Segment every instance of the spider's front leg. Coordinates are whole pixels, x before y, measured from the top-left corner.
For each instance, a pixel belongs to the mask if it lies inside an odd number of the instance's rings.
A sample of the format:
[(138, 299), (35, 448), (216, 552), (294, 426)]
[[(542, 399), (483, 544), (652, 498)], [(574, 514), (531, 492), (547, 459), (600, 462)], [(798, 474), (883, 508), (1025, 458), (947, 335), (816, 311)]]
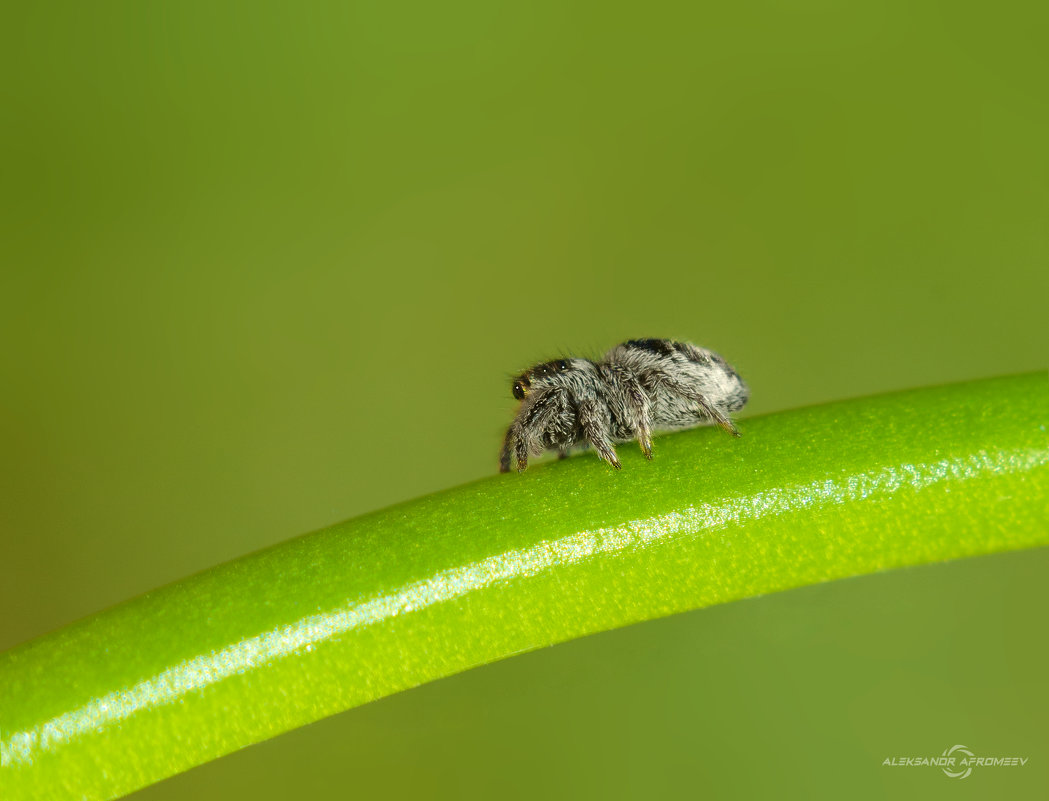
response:
[(565, 417), (566, 399), (563, 392), (547, 390), (536, 394), (525, 401), (513, 423), (507, 432), (502, 451), (500, 465), (501, 472), (509, 472), (512, 460), (516, 461), (517, 471), (522, 472), (527, 468), (529, 454), (537, 456), (542, 454), (550, 433), (570, 430), (572, 422)]
[(528, 467), (528, 441), (519, 420), (515, 420), (506, 433), (500, 456), (500, 473), (510, 472), (512, 462), (516, 462), (517, 472), (522, 472)]
[(500, 472), (503, 473), (509, 472), (511, 468), (511, 454), (516, 445), (515, 425), (511, 425), (507, 430), (504, 440), (500, 455)]

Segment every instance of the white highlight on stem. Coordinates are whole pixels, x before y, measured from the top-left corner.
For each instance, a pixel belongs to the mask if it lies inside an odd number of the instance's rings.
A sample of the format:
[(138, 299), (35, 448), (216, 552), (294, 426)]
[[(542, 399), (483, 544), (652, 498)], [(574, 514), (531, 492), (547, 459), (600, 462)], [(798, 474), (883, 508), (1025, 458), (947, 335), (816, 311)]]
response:
[(949, 480), (953, 481), (1029, 469), (1049, 463), (1049, 454), (1043, 451), (985, 453), (924, 464), (890, 467), (842, 479), (828, 479), (796, 487), (776, 488), (609, 527), (575, 533), (562, 538), (499, 554), (469, 565), (449, 569), (386, 594), (344, 608), (310, 616), (178, 664), (124, 690), (105, 695), (29, 729), (5, 735), (0, 743), (0, 766), (30, 763), (36, 753), (51, 751), (75, 739), (128, 718), (141, 709), (174, 702), (185, 695), (271, 661), (279, 659), (350, 630), (370, 626), (391, 617), (457, 598), (497, 582), (537, 575), (553, 567), (611, 554), (674, 536), (715, 530), (744, 521), (806, 508), (839, 505), (877, 495), (888, 496), (905, 487), (918, 490)]

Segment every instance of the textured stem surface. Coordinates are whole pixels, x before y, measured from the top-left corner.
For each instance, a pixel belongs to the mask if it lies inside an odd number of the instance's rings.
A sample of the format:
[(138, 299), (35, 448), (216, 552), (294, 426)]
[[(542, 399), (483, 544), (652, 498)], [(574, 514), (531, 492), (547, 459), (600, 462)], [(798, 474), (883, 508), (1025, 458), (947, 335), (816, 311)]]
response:
[(614, 471), (590, 454), (486, 479), (360, 517), (231, 562), (142, 596), (0, 655), (0, 787), (3, 800), (116, 797), (265, 738), (397, 691), (506, 656), (634, 622), (764, 593), (902, 566), (1049, 544), (1049, 383), (1041, 373), (883, 395), (741, 420), (742, 440), (708, 428), (656, 438), (653, 463), (623, 445), (623, 471)]

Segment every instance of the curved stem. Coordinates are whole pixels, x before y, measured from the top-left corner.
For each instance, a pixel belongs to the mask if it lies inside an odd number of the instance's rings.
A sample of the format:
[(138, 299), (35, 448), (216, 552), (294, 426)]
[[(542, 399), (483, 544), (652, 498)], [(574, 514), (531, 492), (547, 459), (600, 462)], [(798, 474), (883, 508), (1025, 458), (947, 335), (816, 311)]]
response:
[(520, 652), (658, 616), (845, 576), (1049, 543), (1049, 387), (1042, 373), (891, 394), (742, 420), (742, 440), (708, 428), (657, 438), (651, 464), (631, 449), (616, 472), (590, 454), (490, 478), (354, 519), (225, 564), (98, 614), (0, 655), (0, 783), (4, 799), (112, 798), (284, 731), (406, 688)]

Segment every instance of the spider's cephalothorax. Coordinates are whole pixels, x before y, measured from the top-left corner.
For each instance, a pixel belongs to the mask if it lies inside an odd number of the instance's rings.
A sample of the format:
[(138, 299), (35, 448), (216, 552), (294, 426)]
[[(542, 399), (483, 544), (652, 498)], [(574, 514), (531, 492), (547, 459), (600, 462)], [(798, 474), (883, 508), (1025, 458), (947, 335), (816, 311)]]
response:
[(612, 443), (637, 439), (645, 456), (651, 460), (651, 431), (716, 424), (736, 436), (740, 435), (727, 415), (744, 407), (750, 391), (736, 372), (719, 354), (691, 344), (662, 339), (644, 339), (628, 341), (610, 350), (601, 362), (578, 358), (562, 359), (536, 365), (513, 379), (512, 395), (522, 402), (515, 419), (507, 431), (500, 459), (500, 471), (507, 472), (515, 461), (518, 472), (526, 469), (529, 454), (538, 456), (546, 449), (557, 448), (563, 458), (575, 444), (590, 444), (612, 467), (621, 468)]

